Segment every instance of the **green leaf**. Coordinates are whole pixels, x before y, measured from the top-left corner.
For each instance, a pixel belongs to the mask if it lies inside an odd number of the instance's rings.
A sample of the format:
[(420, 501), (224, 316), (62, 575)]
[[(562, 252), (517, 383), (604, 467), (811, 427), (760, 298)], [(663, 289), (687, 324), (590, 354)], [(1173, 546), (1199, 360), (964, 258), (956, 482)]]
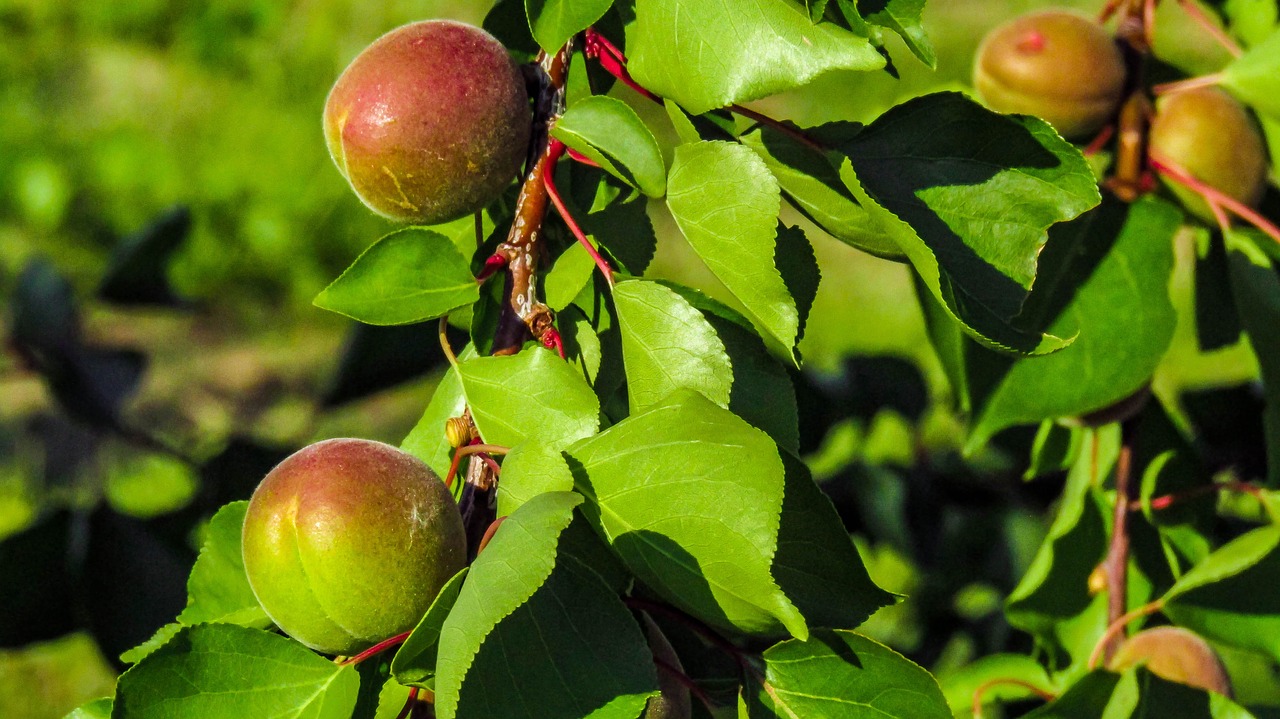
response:
[(441, 632), (436, 684), (436, 709), (441, 719), (476, 716), (522, 719), (633, 719), (658, 687), (652, 661), (640, 629), (612, 589), (572, 557), (575, 553), (565, 546), (574, 509), (583, 499), (570, 491), (538, 495), (507, 518), (477, 560)]
[(580, 243), (575, 242), (562, 252), (545, 278), (544, 284), (546, 304), (554, 311), (559, 312), (571, 304), (591, 279), (596, 266), (593, 258)]
[(1274, 120), (1280, 120), (1280, 31), (1274, 31), (1266, 39), (1250, 48), (1223, 69), (1220, 82), (1241, 100), (1250, 105), (1258, 112)]
[(694, 389), (723, 408), (728, 406), (734, 380), (732, 367), (723, 343), (703, 315), (675, 291), (656, 282), (641, 280), (629, 280), (617, 284), (613, 292), (621, 334), (631, 412), (643, 411), (680, 388)]
[(554, 54), (573, 36), (598, 21), (613, 4), (613, 0), (525, 0), (525, 6), (533, 36), (543, 50)]
[[(1044, 667), (1030, 656), (1017, 654), (992, 654), (981, 657), (967, 665), (938, 676), (943, 693), (955, 716), (967, 716), (977, 691), (985, 686), (983, 697), (984, 707), (994, 702), (1024, 699), (1035, 695), (1030, 687), (1049, 692), (1055, 689)], [(1016, 680), (1016, 682), (997, 682), (992, 680)]]
[(780, 191), (777, 181), (760, 158), (748, 148), (729, 142), (701, 142), (677, 146), (668, 185), (667, 203), (683, 233), (699, 256), (760, 324), (781, 346), (790, 350), (798, 341), (801, 324), (800, 311), (775, 261), (777, 253), (777, 216), (780, 209)]
[(204, 544), (190, 574), (187, 585), (188, 593), (188, 604), (178, 616), (178, 621), (185, 624), (195, 624), (203, 622), (223, 622), (261, 628), (269, 627), (271, 622), (259, 604), (246, 578), (241, 549), (241, 535), (248, 501), (239, 501), (224, 505), (210, 520)]
[(627, 40), (631, 72), (639, 83), (660, 96), (671, 97), (695, 115), (732, 104), (756, 99), (798, 87), (831, 70), (875, 70), (884, 66), (884, 59), (867, 40), (830, 23), (813, 24), (804, 9), (790, 0), (749, 0), (739, 3), (705, 2), (691, 3), (678, 0), (637, 0), (635, 24), (629, 28)]
[(1216, 550), (1181, 577), (1165, 595), (1163, 612), (1176, 623), (1215, 641), (1259, 652), (1280, 661), (1280, 647), (1273, 639), (1280, 634), (1280, 596), (1261, 588), (1280, 586), (1280, 526), (1272, 525), (1250, 531)]
[[(437, 384), (431, 399), (421, 418), (401, 443), (400, 448), (424, 461), (439, 477), (444, 478), (452, 462), (453, 448), (449, 443), (445, 431), (445, 424), (449, 418), (460, 416), (466, 408), (466, 399), (457, 370), (451, 367)], [(476, 357), (474, 349), (469, 345), (459, 356), (459, 360), (466, 361)]]
[(142, 643), (122, 653), (119, 658), (123, 662), (127, 664), (135, 664), (163, 645), (186, 625), (175, 621), (163, 625), (150, 637)]
[(552, 129), (552, 135), (599, 164), (608, 172), (652, 197), (660, 197), (665, 194), (666, 168), (657, 139), (632, 108), (621, 101), (607, 96), (592, 96), (572, 105), (556, 122)]
[(478, 357), (462, 363), (459, 367), (463, 388), (476, 425), (486, 442), (511, 447), (532, 439), (557, 447), (594, 434), (599, 426), (600, 404), (594, 392), (577, 371), (551, 351), (535, 347), (512, 356)]
[(968, 446), (973, 449), (1005, 427), (1067, 417), (1079, 417), (1115, 404), (1147, 385), (1172, 340), (1177, 318), (1167, 290), (1173, 269), (1173, 238), (1181, 223), (1181, 214), (1168, 203), (1152, 198), (1129, 205), (1112, 199), (1076, 222), (1055, 227), (1041, 258), (1041, 274), (1024, 311), (1046, 316), (1049, 334), (1077, 337), (1071, 345), (1049, 356), (1017, 358), (999, 356), (971, 357), (970, 371), (985, 377), (986, 392), (975, 398), (975, 420)]
[(64, 719), (110, 719), (113, 706), (113, 699), (108, 697), (93, 700), (75, 709), (64, 717)]
[(817, 486), (804, 462), (788, 453), (782, 453), (785, 470), (785, 490), (778, 537), (778, 548), (772, 564), (771, 573), (785, 594), (801, 612), (809, 626), (835, 628), (860, 626), (875, 610), (894, 602), (894, 596), (877, 586), (870, 577), (863, 561), (830, 500)]
[(783, 504), (784, 470), (774, 443), (762, 432), (693, 391), (680, 390), (668, 399), (566, 450), (579, 488), (591, 501), (583, 511), (634, 575), (669, 602), (715, 626), (745, 634), (773, 636), (784, 628), (795, 636), (807, 636), (806, 620), (774, 581), (770, 569), (778, 547), (779, 515)]
[(479, 291), (467, 259), (459, 252), (450, 239), (438, 233), (419, 228), (409, 228), (386, 235), (364, 251), (346, 271), (315, 298), (314, 304), (367, 324), (380, 325), (407, 324), (440, 317), (455, 309), (472, 304), (479, 299)]
[(436, 675), (437, 651), (441, 630), (459, 595), (469, 568), (465, 566), (443, 586), (426, 613), (396, 653), (391, 663), (391, 672), (397, 682), (403, 685), (430, 688), (426, 683)]
[(1062, 348), (1066, 341), (1017, 322), (1037, 275), (1037, 260), (1052, 224), (1074, 218), (1100, 202), (1094, 175), (1077, 150), (1039, 119), (998, 115), (957, 93), (940, 93), (913, 99), (885, 113), (855, 137), (838, 146), (847, 157), (840, 174), (854, 196), (907, 255), (931, 293), (970, 334), (987, 345), (1024, 354), (1043, 353)]
[(883, 717), (887, 719), (949, 719), (952, 715), (937, 683), (928, 672), (891, 649), (864, 636), (845, 630), (820, 630), (806, 641), (791, 640), (775, 645), (764, 652), (766, 685), (753, 687), (756, 701), (766, 712), (751, 712), (752, 719), (775, 717), (779, 719), (860, 719), (864, 717)]
[[(1076, 660), (1084, 660), (1105, 623), (1105, 603), (1090, 595), (1088, 578), (1105, 554), (1108, 540), (1108, 527), (1103, 503), (1096, 495), (1094, 476), (1106, 477), (1119, 452), (1119, 431), (1113, 426), (1107, 429), (1092, 430), (1069, 475), (1056, 516), (1031, 565), (1007, 599), (1005, 613), (1010, 624), (1034, 635), (1057, 653), (1063, 653)], [(1078, 633), (1073, 631), (1072, 624), (1078, 619), (1086, 628)]]
[[(1089, 673), (1073, 684), (1062, 694), (1053, 701), (1025, 715), (1024, 719), (1098, 719), (1105, 716), (1109, 719), (1113, 716), (1105, 713), (1120, 680), (1120, 675), (1104, 670), (1097, 670)], [(1125, 712), (1124, 717), (1130, 716)]]
[(529, 500), (543, 493), (571, 491), (574, 486), (574, 479), (570, 468), (558, 450), (538, 442), (528, 442), (518, 446), (503, 459), (501, 479), (497, 487), (497, 516), (508, 516)]
[(898, 259), (905, 257), (901, 249), (876, 223), (869, 213), (861, 207), (841, 181), (838, 170), (823, 154), (772, 128), (758, 127), (737, 139), (758, 153), (778, 181), (787, 198), (807, 217), (833, 237), (851, 246), (879, 257)]
[(352, 712), (360, 684), (354, 667), (341, 667), (292, 640), (261, 630), (224, 624), (205, 624), (182, 628), (172, 639), (119, 677), (113, 716), (131, 719), (242, 719), (246, 717), (314, 719), (346, 719)]
[(1263, 237), (1255, 232), (1232, 231), (1227, 234), (1229, 278), (1241, 321), (1259, 364), (1266, 404), (1264, 421), (1268, 460), (1268, 485), (1273, 486), (1280, 484), (1280, 278), (1273, 261), (1258, 243), (1272, 243), (1271, 238)]
[(923, 27), (923, 14), (926, 0), (862, 0), (858, 7), (863, 17), (871, 23), (891, 30), (900, 36), (914, 55), (932, 69), (936, 69), (937, 59), (935, 50)]

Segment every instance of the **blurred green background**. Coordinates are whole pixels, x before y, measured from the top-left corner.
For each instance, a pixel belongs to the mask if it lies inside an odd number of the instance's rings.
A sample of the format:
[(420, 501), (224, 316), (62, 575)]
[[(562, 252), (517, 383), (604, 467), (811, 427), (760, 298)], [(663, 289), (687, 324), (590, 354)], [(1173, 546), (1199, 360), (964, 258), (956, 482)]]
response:
[[(348, 190), (325, 151), (319, 117), (328, 87), (355, 54), (378, 35), (407, 21), (447, 16), (479, 24), (490, 2), (458, 0), (393, 0), (376, 4), (340, 0), (136, 0), (111, 3), (74, 0), (0, 0), (0, 297), (9, 298), (27, 261), (43, 255), (68, 279), (83, 302), (85, 336), (98, 345), (144, 351), (151, 360), (140, 391), (128, 406), (129, 418), (197, 456), (209, 456), (237, 435), (286, 446), (346, 433), (398, 443), (420, 414), (435, 381), (431, 376), (332, 410), (320, 406), (326, 382), (335, 370), (349, 324), (312, 306), (310, 299), (392, 224), (367, 212)], [(913, 446), (954, 451), (961, 439), (959, 422), (945, 407), (946, 385), (930, 352), (906, 267), (866, 256), (811, 230), (825, 277), (801, 348), (812, 368), (834, 372), (848, 356), (893, 356), (919, 368), (934, 406), (918, 424), (891, 412), (838, 428), (813, 460), (819, 475), (857, 455), (868, 463), (912, 463)], [(32, 422), (57, 411), (45, 383), (9, 351), (0, 353), (0, 538), (24, 528), (50, 506), (88, 507), (103, 501), (132, 517), (157, 517), (189, 501), (199, 487), (190, 469), (164, 455), (132, 452), (107, 440), (91, 461), (55, 484), (45, 480), (48, 458), (33, 445)], [(752, 104), (758, 109), (808, 126), (837, 118), (869, 121), (896, 102), (927, 91), (966, 87), (973, 50), (988, 27), (1046, 2), (1026, 0), (934, 0), (926, 8), (926, 26), (939, 54), (937, 71), (922, 67), (894, 37), (889, 45), (902, 77), (833, 73), (804, 90)], [(59, 717), (82, 701), (110, 692), (114, 671), (88, 634), (0, 652), (0, 717)], [(191, 208), (194, 229), (172, 264), (170, 280), (193, 307), (186, 310), (122, 309), (89, 300), (118, 243), (177, 204)], [(1157, 388), (1237, 381), (1256, 373), (1247, 354), (1236, 349), (1201, 356), (1185, 322), (1177, 347), (1158, 378)], [(663, 240), (653, 271), (723, 295), (714, 279), (680, 240), (659, 202), (650, 208)], [(1210, 69), (1222, 59), (1186, 24), (1172, 17), (1162, 37), (1168, 55), (1190, 71)], [(863, 544), (881, 583), (897, 591), (915, 591), (923, 580), (899, 547)], [(874, 620), (868, 629), (907, 651), (919, 643), (922, 629), (909, 602)], [(1044, 530), (1038, 517), (1006, 517), (1014, 568), (1024, 567)], [(953, 598), (959, 614), (983, 617), (999, 611), (1000, 590), (975, 582)], [(1187, 308), (1190, 241), (1183, 243), (1176, 294)], [(942, 650), (937, 662), (962, 662), (972, 651), (961, 647)], [(660, 129), (667, 122), (646, 103), (634, 103)], [(884, 502), (896, 502), (892, 482), (883, 485)], [(975, 461), (1000, 467), (999, 453)], [(21, 576), (0, 579), (20, 592)], [(1061, 3), (1097, 11), (1096, 2)]]

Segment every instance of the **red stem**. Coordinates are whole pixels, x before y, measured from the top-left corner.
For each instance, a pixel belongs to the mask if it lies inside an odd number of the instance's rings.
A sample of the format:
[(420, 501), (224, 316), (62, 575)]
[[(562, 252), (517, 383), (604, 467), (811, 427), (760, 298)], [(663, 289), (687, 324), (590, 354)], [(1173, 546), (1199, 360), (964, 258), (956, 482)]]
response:
[(1195, 178), (1184, 168), (1152, 151), (1149, 155), (1150, 166), (1158, 173), (1184, 186), (1203, 197), (1207, 201), (1211, 208), (1216, 205), (1238, 216), (1274, 240), (1280, 243), (1280, 228), (1250, 207)]
[(658, 96), (634, 81), (626, 67), (627, 60), (624, 54), (606, 38), (593, 28), (589, 28), (585, 31), (584, 44), (587, 57), (597, 59), (603, 69), (634, 90), (645, 97), (661, 105), (662, 99)]
[(549, 169), (544, 175), (544, 182), (549, 198), (563, 220), (580, 243), (590, 255), (604, 277), (611, 290), (614, 285), (613, 273), (609, 264), (599, 253), (580, 227), (565, 205), (557, 188), (554, 181), (554, 166), (567, 148), (560, 140), (553, 139), (548, 153), (549, 161)]
[(982, 719), (982, 696), (993, 687), (1003, 685), (1015, 685), (1027, 689), (1045, 701), (1050, 702), (1057, 698), (1053, 694), (1042, 689), (1029, 682), (1013, 678), (996, 678), (988, 681), (978, 686), (975, 690), (972, 701), (971, 712), (974, 719)]
[(1216, 24), (1197, 6), (1189, 0), (1177, 0), (1178, 4), (1188, 15), (1205, 29), (1216, 41), (1234, 57), (1240, 57), (1243, 53), (1242, 49)]
[(342, 661), (339, 664), (343, 666), (358, 664), (382, 652), (389, 648), (397, 646), (403, 643), (409, 636), (411, 632), (404, 632), (380, 642), (358, 654)]
[[(1217, 483), (1198, 486), (1183, 492), (1159, 496), (1150, 500), (1150, 507), (1154, 510), (1162, 510), (1186, 500), (1220, 491), (1232, 491), (1250, 494), (1261, 501), (1263, 489), (1247, 482), (1231, 481), (1232, 482)], [(1142, 500), (1135, 500), (1129, 504), (1130, 511), (1137, 511), (1142, 509)]]
[(567, 148), (567, 153), (570, 158), (580, 163), (596, 168), (600, 168), (600, 165), (593, 160), (571, 148)]
[(418, 687), (413, 687), (410, 691), (408, 699), (401, 711), (397, 714), (396, 719), (407, 719), (416, 704), (419, 691)]
[(476, 554), (479, 555), (491, 540), (496, 533), (500, 525), (507, 519), (506, 515), (498, 518), (490, 524), (485, 533), (479, 542)]

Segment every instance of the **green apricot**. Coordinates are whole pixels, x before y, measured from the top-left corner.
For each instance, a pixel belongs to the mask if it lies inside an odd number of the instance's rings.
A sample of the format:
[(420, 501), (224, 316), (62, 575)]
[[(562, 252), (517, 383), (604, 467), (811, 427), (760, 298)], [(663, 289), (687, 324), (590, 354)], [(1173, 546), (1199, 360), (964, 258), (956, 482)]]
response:
[(998, 112), (1028, 114), (1046, 119), (1063, 137), (1080, 138), (1098, 132), (1115, 113), (1122, 99), (1126, 77), (1126, 67), (1122, 53), (1109, 33), (1093, 19), (1065, 10), (1049, 10), (1021, 16), (994, 29), (985, 36), (978, 50), (974, 71), (974, 85), (979, 95), (988, 106)]
[(373, 211), (399, 222), (432, 224), (449, 221), (477, 211), (493, 201), (518, 174), (527, 152), (531, 133), (531, 112), (523, 75), (500, 42), (481, 28), (450, 20), (428, 20), (406, 25), (385, 34), (361, 52), (343, 72), (327, 96), (323, 114), (324, 135), (332, 158), (359, 198)]
[(1182, 627), (1162, 626), (1139, 632), (1126, 640), (1109, 663), (1110, 670), (1119, 672), (1141, 664), (1149, 671), (1166, 680), (1218, 693), (1228, 697), (1233, 696), (1231, 683), (1219, 656), (1202, 637)]
[[(1267, 153), (1261, 131), (1244, 106), (1224, 90), (1214, 87), (1196, 87), (1170, 93), (1159, 98), (1150, 128), (1149, 147), (1152, 155), (1177, 165), (1200, 181), (1247, 206), (1255, 206), (1264, 194), (1267, 172)], [(1177, 183), (1166, 181), (1187, 210), (1207, 222), (1214, 222), (1213, 214), (1203, 197)]]
[(284, 632), (318, 652), (352, 655), (382, 640), (414, 628), (443, 586), (467, 561), (464, 528), (453, 497), (440, 479), (422, 461), (390, 445), (363, 439), (333, 439), (311, 444), (288, 457), (268, 473), (252, 495), (243, 525), (242, 548), (247, 579), (264, 611)]

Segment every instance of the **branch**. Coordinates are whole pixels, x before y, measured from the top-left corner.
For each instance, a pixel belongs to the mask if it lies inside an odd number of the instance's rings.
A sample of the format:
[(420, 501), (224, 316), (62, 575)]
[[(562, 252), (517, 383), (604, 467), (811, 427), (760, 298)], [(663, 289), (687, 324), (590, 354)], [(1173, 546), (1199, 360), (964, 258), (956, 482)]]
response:
[[(1108, 552), (1103, 564), (1107, 582), (1108, 602), (1108, 624), (1116, 624), (1127, 613), (1127, 573), (1130, 545), (1128, 522), (1130, 514), (1129, 505), (1133, 498), (1131, 475), (1133, 448), (1133, 425), (1131, 419), (1121, 423), (1121, 447), (1115, 470), (1115, 484), (1116, 498), (1113, 516), (1113, 526)], [(1122, 632), (1118, 632), (1099, 644), (1108, 661), (1123, 641)]]

